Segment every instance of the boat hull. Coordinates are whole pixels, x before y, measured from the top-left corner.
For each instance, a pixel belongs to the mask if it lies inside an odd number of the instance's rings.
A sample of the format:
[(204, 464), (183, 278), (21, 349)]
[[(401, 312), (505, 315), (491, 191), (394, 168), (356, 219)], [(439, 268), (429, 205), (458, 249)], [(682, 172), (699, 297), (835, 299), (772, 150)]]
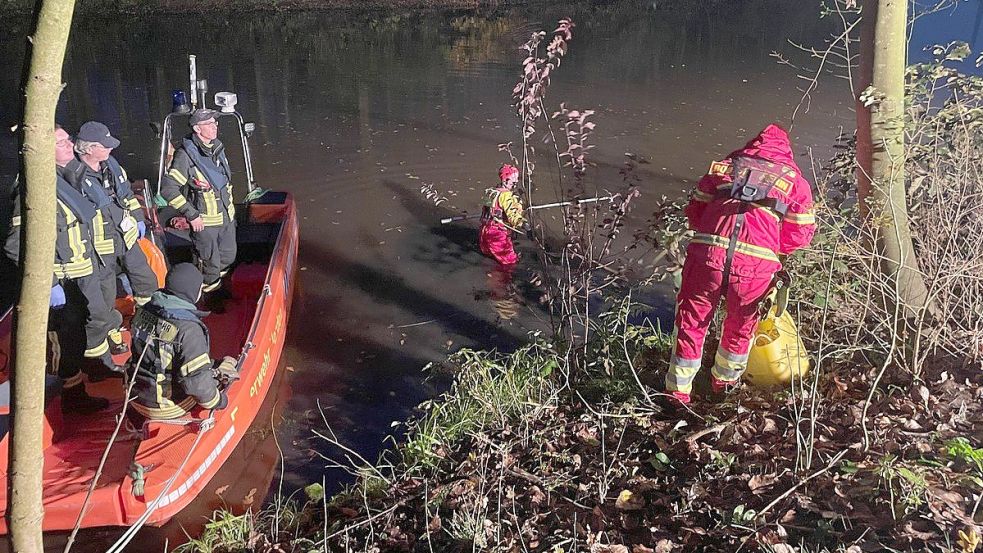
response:
[[(231, 277), (233, 297), (226, 312), (205, 317), (212, 334), (212, 357), (228, 355), (239, 358), (240, 379), (228, 388), (228, 408), (211, 413), (197, 409), (179, 423), (150, 422), (139, 437), (123, 435), (113, 444), (98, 485), (87, 502), (85, 496), (115, 423), (110, 411), (123, 405), (120, 380), (111, 380), (88, 386), (93, 394), (119, 398), (107, 412), (57, 421), (61, 409), (56, 398), (46, 409), (51, 436), (46, 436), (43, 530), (47, 531), (70, 530), (79, 522), (81, 527), (132, 525), (139, 522), (151, 525), (162, 525), (191, 503), (225, 463), (255, 418), (278, 370), (295, 287), (299, 231), (295, 204), (289, 194), (271, 193), (282, 202), (250, 204), (246, 213), (250, 228), (279, 228), (264, 276), (258, 263), (239, 265)], [(7, 435), (0, 443), (1, 477), (6, 480)], [(9, 320), (0, 321), (0, 347), (9, 346)], [(6, 484), (0, 490), (0, 514), (6, 514)], [(7, 533), (6, 517), (0, 517), (0, 533)]]

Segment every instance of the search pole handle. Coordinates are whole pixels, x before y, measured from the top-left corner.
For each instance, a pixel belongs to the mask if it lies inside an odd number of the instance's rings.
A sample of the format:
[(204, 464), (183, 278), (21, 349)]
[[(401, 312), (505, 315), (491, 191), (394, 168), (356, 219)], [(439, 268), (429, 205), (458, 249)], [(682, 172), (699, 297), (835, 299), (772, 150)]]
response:
[(473, 214), (471, 215), (463, 215), (450, 217), (441, 219), (440, 224), (446, 224), (459, 221), (479, 218), (482, 216), (479, 214)]

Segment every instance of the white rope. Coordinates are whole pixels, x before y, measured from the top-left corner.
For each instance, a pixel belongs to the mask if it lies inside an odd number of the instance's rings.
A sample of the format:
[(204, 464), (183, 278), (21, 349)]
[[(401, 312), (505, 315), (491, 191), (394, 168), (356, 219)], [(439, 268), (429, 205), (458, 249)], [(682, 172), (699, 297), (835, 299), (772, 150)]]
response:
[(192, 455), (204, 434), (211, 429), (214, 423), (214, 418), (211, 410), (208, 417), (199, 421), (201, 423), (196, 437), (186, 456), (169, 480), (165, 484), (161, 492), (150, 505), (148, 505), (145, 511), (110, 548), (106, 549), (106, 553), (121, 553), (125, 547), (129, 544), (159, 505), (160, 501), (169, 493), (171, 487), (179, 476)]
[(112, 448), (124, 423), (130, 427), (126, 417), (126, 412), (130, 402), (136, 375), (152, 340), (148, 340), (135, 364), (132, 364), (134, 374), (124, 373), (129, 380), (126, 385), (122, 408), (114, 430), (101, 456), (99, 464), (88, 489), (74, 526), (65, 545), (64, 553), (69, 553), (80, 529), (90, 501), (99, 481)]

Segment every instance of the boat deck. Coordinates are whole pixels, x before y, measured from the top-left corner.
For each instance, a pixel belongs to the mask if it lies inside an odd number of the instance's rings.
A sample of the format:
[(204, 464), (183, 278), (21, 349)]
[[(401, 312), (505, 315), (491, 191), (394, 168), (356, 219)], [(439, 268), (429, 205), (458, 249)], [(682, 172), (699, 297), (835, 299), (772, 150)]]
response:
[[(59, 405), (48, 405), (49, 422), (53, 430), (52, 443), (45, 449), (43, 499), (48, 516), (64, 510), (64, 516), (76, 516), (94, 476), (116, 424), (116, 414), (121, 412), (124, 392), (122, 379), (109, 379), (96, 383), (87, 383), (87, 391), (92, 395), (109, 399), (111, 404), (105, 411), (88, 415), (61, 414)], [(261, 287), (267, 268), (265, 264), (252, 263), (238, 266), (232, 276), (232, 298), (225, 301), (223, 313), (212, 313), (204, 319), (210, 331), (212, 357), (238, 356), (250, 327), (256, 307), (256, 289)], [(110, 452), (90, 503), (109, 501), (119, 504), (120, 487), (141, 442), (139, 433), (127, 432), (124, 425)], [(189, 439), (189, 446), (195, 437), (192, 432), (178, 432), (168, 440), (163, 440), (152, 450), (142, 452), (144, 457), (161, 453), (161, 449), (175, 447), (173, 440)], [(89, 507), (85, 518), (102, 519), (104, 515), (119, 512), (111, 509), (93, 509)], [(0, 487), (0, 505), (6, 504), (7, 490)], [(117, 362), (125, 363), (129, 353), (117, 357)], [(86, 520), (86, 526), (102, 523), (96, 520)]]
[[(223, 301), (220, 312), (213, 312), (204, 319), (210, 331), (212, 359), (232, 356), (239, 359), (241, 379), (228, 388), (229, 407), (210, 413), (197, 408), (178, 421), (155, 421), (136, 431), (126, 423), (109, 451), (98, 484), (88, 502), (86, 497), (121, 411), (124, 391), (122, 378), (86, 385), (89, 394), (110, 399), (111, 405), (102, 412), (84, 416), (62, 412), (57, 378), (50, 377), (45, 410), (43, 498), (45, 511), (43, 530), (72, 529), (84, 507), (82, 527), (132, 525), (143, 517), (148, 525), (161, 525), (190, 503), (202, 490), (227, 459), (253, 421), (277, 371), (293, 294), (298, 236), (297, 218), (292, 199), (284, 193), (268, 193), (264, 198), (240, 209), (237, 223), (238, 263), (226, 283), (231, 297)], [(191, 251), (186, 235), (167, 232), (167, 254), (172, 263), (184, 261)], [(0, 404), (0, 478), (6, 478), (9, 439), (7, 406)], [(11, 316), (0, 317), (0, 354), (10, 350)], [(0, 486), (0, 534), (6, 533), (7, 486)], [(4, 377), (0, 381), (0, 400), (9, 386)], [(124, 315), (132, 315), (132, 304), (119, 306)], [(129, 353), (116, 358), (117, 363), (125, 364)]]

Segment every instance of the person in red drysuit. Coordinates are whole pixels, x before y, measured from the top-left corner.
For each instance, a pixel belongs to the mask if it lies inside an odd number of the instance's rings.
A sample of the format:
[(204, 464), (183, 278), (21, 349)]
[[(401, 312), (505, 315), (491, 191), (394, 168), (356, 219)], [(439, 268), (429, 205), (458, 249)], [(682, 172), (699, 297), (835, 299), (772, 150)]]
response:
[(527, 230), (521, 202), (513, 190), (520, 177), (519, 171), (514, 165), (506, 164), (499, 169), (500, 185), (489, 192), (489, 201), (483, 209), (479, 234), (479, 245), (482, 253), (491, 257), (504, 266), (511, 266), (516, 264), (518, 257), (514, 250), (511, 234), (513, 230)]
[(675, 324), (676, 342), (665, 382), (667, 392), (682, 404), (689, 404), (693, 381), (700, 370), (705, 337), (721, 298), (725, 298), (726, 314), (711, 376), (711, 388), (718, 394), (737, 383), (746, 368), (751, 342), (758, 323), (758, 305), (769, 291), (774, 275), (782, 266), (782, 258), (809, 244), (816, 229), (811, 188), (794, 162), (788, 134), (781, 126), (771, 124), (742, 149), (731, 153), (725, 160), (712, 163), (709, 172), (699, 182), (685, 211), (690, 228), (695, 234), (689, 246), (677, 300)]

